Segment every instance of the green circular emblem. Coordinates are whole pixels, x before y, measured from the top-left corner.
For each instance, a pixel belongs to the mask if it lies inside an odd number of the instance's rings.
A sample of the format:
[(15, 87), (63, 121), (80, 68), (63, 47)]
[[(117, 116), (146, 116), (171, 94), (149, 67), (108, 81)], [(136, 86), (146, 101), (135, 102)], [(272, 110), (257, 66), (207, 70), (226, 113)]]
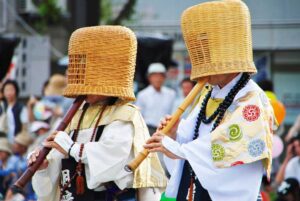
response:
[(237, 141), (241, 139), (243, 135), (240, 128), (237, 124), (232, 124), (234, 125), (229, 126), (229, 137), (231, 141)]
[(212, 156), (214, 161), (219, 161), (223, 160), (223, 159), (225, 155), (225, 151), (224, 147), (218, 144), (212, 144)]

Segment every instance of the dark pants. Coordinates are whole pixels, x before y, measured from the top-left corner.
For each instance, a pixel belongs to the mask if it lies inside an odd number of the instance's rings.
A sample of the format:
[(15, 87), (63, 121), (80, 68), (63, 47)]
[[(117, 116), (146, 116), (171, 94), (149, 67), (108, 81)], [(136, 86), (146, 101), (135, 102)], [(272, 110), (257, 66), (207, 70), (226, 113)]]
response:
[(150, 136), (152, 136), (156, 131), (157, 127), (156, 126), (148, 125), (147, 125), (149, 132)]
[[(190, 173), (190, 166), (188, 162), (189, 161), (185, 161), (182, 175), (178, 192), (176, 201), (186, 201), (188, 196), (191, 178)], [(212, 201), (207, 190), (203, 188), (203, 187), (199, 181), (200, 180), (196, 179), (194, 185), (195, 183), (194, 190), (194, 201)]]
[(108, 198), (108, 195), (107, 191), (103, 191), (95, 193), (95, 201), (113, 201), (113, 200), (120, 201), (137, 201), (136, 194), (137, 194), (135, 189), (126, 189), (126, 191), (118, 195), (112, 200), (110, 198)]

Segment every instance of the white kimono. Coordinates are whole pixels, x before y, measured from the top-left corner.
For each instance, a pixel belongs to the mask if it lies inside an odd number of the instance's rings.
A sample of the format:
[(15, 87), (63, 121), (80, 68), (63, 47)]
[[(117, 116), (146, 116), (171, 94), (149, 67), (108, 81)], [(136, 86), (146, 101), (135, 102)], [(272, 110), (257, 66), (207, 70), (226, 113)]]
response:
[[(109, 181), (115, 181), (119, 188), (122, 189), (132, 186), (133, 174), (125, 171), (124, 166), (134, 157), (131, 149), (133, 137), (133, 127), (130, 123), (118, 122), (116, 121), (104, 128), (101, 138), (98, 142), (88, 142), (91, 136), (93, 128), (83, 130), (79, 132), (77, 141), (80, 143), (85, 143), (85, 150), (82, 159), (85, 166), (87, 183), (88, 189), (94, 189), (99, 191), (105, 188), (100, 184)], [(57, 200), (53, 196), (57, 194), (59, 189), (57, 188), (61, 171), (61, 160), (64, 156), (56, 150), (52, 150), (47, 157), (49, 161), (49, 165), (47, 169), (39, 171), (35, 174), (32, 181), (33, 187), (36, 193), (41, 201), (52, 200)], [(105, 160), (105, 163), (100, 162)]]
[[(162, 142), (164, 147), (176, 155), (185, 159), (188, 160), (196, 175), (202, 185), (208, 192), (213, 201), (256, 201), (258, 196), (264, 170), (261, 160), (252, 163), (226, 168), (217, 168), (213, 163), (211, 151), (211, 130), (214, 123), (208, 124), (201, 123), (199, 131), (199, 136), (196, 140), (192, 140), (193, 138), (197, 115), (198, 115), (200, 108), (198, 104), (187, 119), (180, 122), (176, 141), (168, 137), (164, 137)], [(165, 156), (167, 165), (170, 169), (171, 177), (166, 190), (166, 197), (175, 198), (177, 197), (178, 190), (183, 169), (184, 160), (171, 160)], [(236, 83), (239, 79), (241, 75), (239, 75), (233, 80), (221, 89), (217, 86), (213, 87), (211, 98), (219, 98), (224, 99), (230, 90)], [(238, 92), (234, 100), (234, 102), (240, 97), (244, 96), (248, 92), (252, 90), (256, 90), (258, 87), (251, 79), (246, 86)]]

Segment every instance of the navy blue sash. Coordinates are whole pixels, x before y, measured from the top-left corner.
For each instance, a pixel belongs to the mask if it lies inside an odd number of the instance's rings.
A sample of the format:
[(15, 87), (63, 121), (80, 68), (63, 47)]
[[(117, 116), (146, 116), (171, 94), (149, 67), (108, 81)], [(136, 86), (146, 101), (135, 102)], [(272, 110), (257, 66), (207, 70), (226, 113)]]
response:
[[(185, 161), (184, 164), (183, 171), (181, 179), (177, 196), (176, 200), (179, 201), (187, 201), (188, 199), (188, 195), (191, 181), (190, 168), (188, 161)], [(194, 189), (194, 201), (212, 201), (209, 195), (207, 190), (203, 188), (203, 187), (197, 178), (195, 178), (194, 186), (193, 191)]]

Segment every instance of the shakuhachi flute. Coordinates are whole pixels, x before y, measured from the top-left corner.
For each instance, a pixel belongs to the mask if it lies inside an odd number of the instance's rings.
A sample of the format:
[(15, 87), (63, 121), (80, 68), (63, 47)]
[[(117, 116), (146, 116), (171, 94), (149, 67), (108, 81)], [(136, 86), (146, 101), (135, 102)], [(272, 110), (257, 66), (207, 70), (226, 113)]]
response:
[[(32, 177), (43, 162), (46, 158), (51, 149), (49, 148), (43, 147), (41, 150), (37, 159), (31, 166), (30, 165), (18, 180), (17, 180), (11, 188), (11, 190), (17, 192), (21, 192), (25, 185), (30, 181)], [(59, 131), (63, 131), (68, 125), (77, 111), (79, 109), (85, 98), (85, 96), (78, 96), (74, 101), (71, 107), (70, 107), (68, 111), (65, 115), (63, 119), (60, 123), (56, 130)]]
[[(161, 131), (161, 133), (167, 135), (170, 130), (176, 123), (181, 116), (189, 105), (192, 104), (197, 95), (198, 95), (207, 82), (207, 78), (202, 78), (204, 79), (199, 80), (192, 90), (184, 100), (183, 102), (172, 115), (172, 117), (170, 121), (167, 124)], [(135, 170), (142, 162), (148, 155), (149, 153), (150, 152), (146, 149), (145, 149), (139, 153), (137, 157), (132, 160), (129, 164), (125, 166), (125, 170), (130, 172)]]

